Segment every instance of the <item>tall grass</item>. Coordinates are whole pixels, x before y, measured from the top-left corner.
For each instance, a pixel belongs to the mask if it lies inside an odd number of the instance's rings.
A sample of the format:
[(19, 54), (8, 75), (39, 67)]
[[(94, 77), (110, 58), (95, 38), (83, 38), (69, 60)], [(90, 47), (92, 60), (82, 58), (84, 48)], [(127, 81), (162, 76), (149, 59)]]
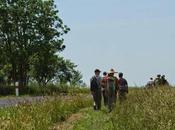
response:
[(174, 130), (175, 128), (175, 90), (174, 88), (166, 87), (158, 87), (158, 88), (146, 90), (144, 89), (135, 89), (131, 90), (127, 100), (121, 104), (117, 104), (116, 108), (113, 112), (111, 117), (110, 118), (112, 122), (114, 130)]
[(22, 105), (22, 104), (18, 106), (9, 108), (1, 108), (0, 111), (0, 130), (45, 130), (52, 129), (53, 124), (57, 122), (64, 121), (69, 115), (78, 111), (79, 109), (90, 106), (91, 102), (91, 101), (88, 97), (84, 98), (79, 96), (74, 96), (76, 97), (72, 97), (69, 99), (61, 100), (55, 97), (50, 100), (45, 101), (38, 104), (26, 104)]

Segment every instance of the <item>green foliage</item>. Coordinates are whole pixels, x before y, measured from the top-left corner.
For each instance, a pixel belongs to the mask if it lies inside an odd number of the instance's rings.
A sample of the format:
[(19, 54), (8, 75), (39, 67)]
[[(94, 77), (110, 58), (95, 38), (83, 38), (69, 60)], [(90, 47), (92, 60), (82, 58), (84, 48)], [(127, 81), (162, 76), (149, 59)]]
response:
[[(26, 86), (30, 80), (35, 80), (41, 85), (39, 86), (44, 86), (51, 81), (56, 78), (60, 80), (60, 82), (71, 82), (71, 79), (75, 79), (74, 75), (78, 76), (75, 69), (76, 65), (70, 61), (63, 58), (59, 56), (59, 53), (65, 49), (65, 45), (63, 43), (64, 40), (62, 36), (71, 30), (64, 24), (62, 20), (58, 15), (58, 11), (54, 4), (54, 0), (42, 1), (44, 0), (1, 0), (0, 3), (0, 54), (1, 52), (0, 61), (0, 78), (3, 79), (7, 77), (9, 83), (14, 83), (19, 80), (21, 86)], [(11, 69), (8, 70), (8, 72), (4, 71), (5, 66), (11, 66)]]
[(80, 71), (73, 70), (73, 74), (71, 80), (71, 84), (73, 85), (77, 85), (78, 84), (80, 85), (84, 82), (81, 80), (83, 76), (82, 75)]
[[(76, 86), (61, 84), (53, 85), (55, 84), (48, 84), (48, 85), (44, 87), (40, 87), (39, 85), (35, 83), (34, 85), (34, 83), (29, 86), (25, 87), (21, 87), (19, 88), (19, 92), (20, 96), (26, 95), (37, 96), (43, 96), (50, 95), (48, 96), (59, 95), (73, 95), (82, 94), (86, 94), (90, 93), (89, 90), (90, 89), (86, 87)], [(0, 95), (3, 96), (11, 95), (15, 95), (15, 87), (13, 86), (3, 86), (5, 87), (0, 87)]]
[(6, 86), (2, 87), (0, 87), (0, 96), (6, 96), (9, 95), (7, 96), (11, 95), (15, 95), (15, 88), (11, 86), (8, 87)]
[(51, 129), (54, 124), (54, 123), (63, 121), (67, 119), (70, 115), (71, 114), (76, 112), (80, 109), (86, 107), (88, 107), (91, 103), (90, 99), (85, 99), (85, 100), (78, 96), (74, 97), (71, 97), (67, 99), (63, 99), (61, 101), (58, 96), (50, 100), (49, 99), (39, 104), (26, 104), (10, 108), (5, 108), (7, 109), (1, 108), (0, 111), (0, 129), (3, 130), (46, 130)]
[(46, 86), (47, 83), (53, 79), (53, 77), (56, 77), (57, 72), (60, 67), (61, 67), (59, 63), (59, 62), (63, 60), (63, 58), (58, 58), (58, 56), (45, 52), (45, 54), (38, 54), (34, 56), (36, 57), (32, 57), (30, 60), (30, 63), (31, 67), (30, 76), (39, 83), (40, 86)]
[[(73, 79), (77, 78), (75, 76), (81, 77), (82, 78), (81, 74), (80, 74), (78, 70), (77, 72), (74, 68), (78, 66), (76, 65), (69, 60), (62, 60), (62, 62), (60, 62), (60, 66), (61, 66), (58, 73), (57, 74), (57, 75), (59, 82), (64, 84), (68, 82), (70, 82), (72, 85), (72, 82), (76, 81)], [(76, 76), (75, 73), (78, 73)]]

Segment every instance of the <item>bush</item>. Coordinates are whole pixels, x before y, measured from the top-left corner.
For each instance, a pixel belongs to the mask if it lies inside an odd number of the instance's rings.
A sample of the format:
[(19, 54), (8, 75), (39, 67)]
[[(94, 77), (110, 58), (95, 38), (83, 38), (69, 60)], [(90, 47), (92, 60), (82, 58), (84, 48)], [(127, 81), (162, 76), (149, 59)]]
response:
[[(82, 93), (89, 93), (89, 89), (87, 88), (85, 88), (77, 86), (70, 86), (63, 84), (56, 85), (52, 84), (48, 84), (48, 85), (44, 87), (40, 87), (38, 84), (31, 84), (31, 85), (26, 87), (20, 88), (19, 87), (19, 91), (20, 95), (31, 95), (35, 96), (44, 95), (42, 96), (47, 95), (63, 94), (65, 95), (70, 94), (72, 95)], [(4, 96), (11, 95), (15, 95), (15, 87), (13, 86), (7, 86), (3, 87), (0, 87), (0, 95)]]
[(3, 96), (10, 95), (14, 95), (15, 93), (15, 87), (13, 86), (5, 87), (7, 86), (3, 87), (1, 85), (0, 90), (0, 95)]

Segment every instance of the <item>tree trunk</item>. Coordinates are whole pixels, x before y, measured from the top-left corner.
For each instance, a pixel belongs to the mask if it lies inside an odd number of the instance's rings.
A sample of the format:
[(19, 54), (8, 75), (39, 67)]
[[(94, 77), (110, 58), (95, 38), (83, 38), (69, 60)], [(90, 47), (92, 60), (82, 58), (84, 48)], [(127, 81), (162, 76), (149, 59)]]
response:
[(27, 71), (25, 65), (21, 63), (19, 67), (19, 86), (22, 87), (26, 87), (27, 85), (27, 72), (26, 74)]

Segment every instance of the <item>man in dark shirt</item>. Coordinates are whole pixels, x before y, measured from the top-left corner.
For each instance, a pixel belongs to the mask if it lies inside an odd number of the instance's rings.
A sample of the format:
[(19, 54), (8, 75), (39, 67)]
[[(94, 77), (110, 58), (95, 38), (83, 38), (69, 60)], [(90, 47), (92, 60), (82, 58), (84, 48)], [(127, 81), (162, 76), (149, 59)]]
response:
[(123, 73), (119, 73), (119, 78), (118, 82), (119, 88), (118, 95), (119, 93), (119, 98), (120, 102), (121, 102), (126, 99), (126, 95), (128, 92), (128, 85), (127, 80), (123, 78)]
[(94, 103), (94, 110), (100, 110), (101, 108), (101, 82), (102, 78), (100, 76), (100, 72), (102, 72), (98, 69), (97, 69), (93, 72), (95, 72), (95, 76), (92, 77), (90, 81), (90, 87), (91, 93), (93, 97)]

